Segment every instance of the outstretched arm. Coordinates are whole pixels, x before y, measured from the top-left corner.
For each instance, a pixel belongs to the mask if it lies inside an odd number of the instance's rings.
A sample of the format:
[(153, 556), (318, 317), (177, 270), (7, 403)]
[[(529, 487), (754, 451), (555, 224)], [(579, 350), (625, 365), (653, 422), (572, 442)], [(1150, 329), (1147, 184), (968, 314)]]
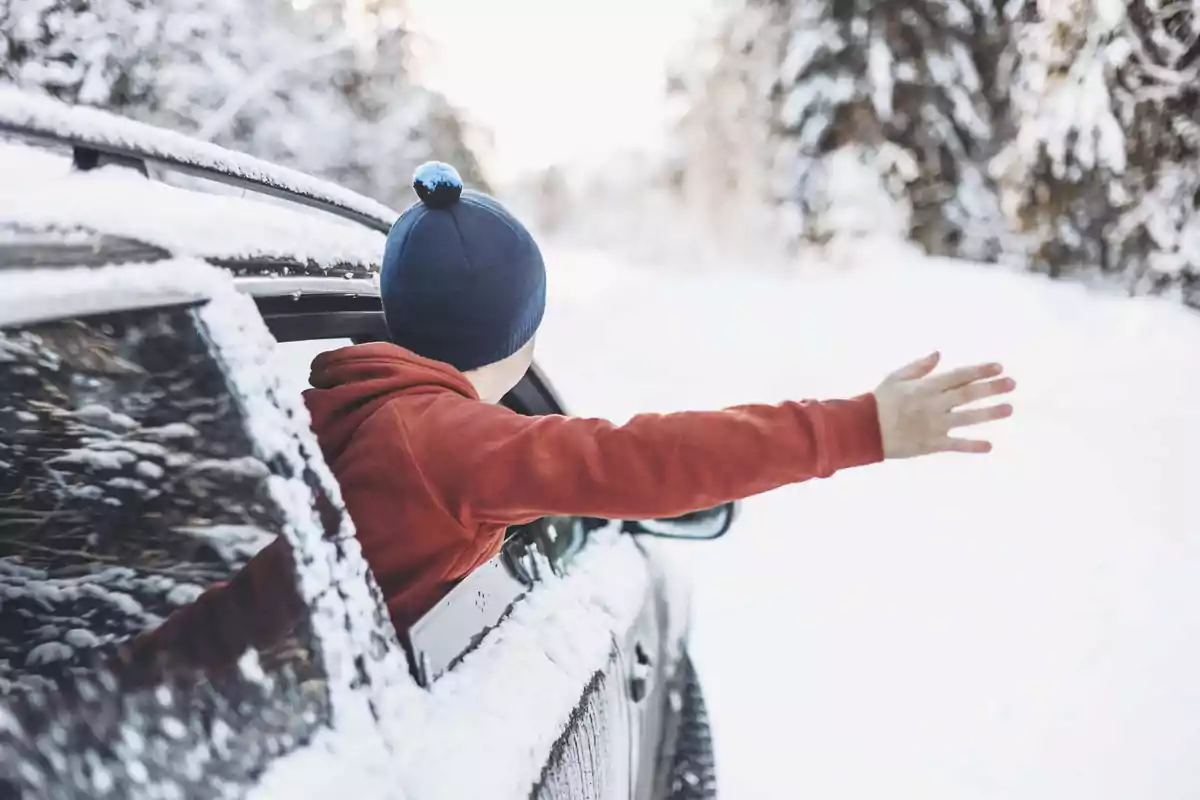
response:
[(866, 395), (850, 400), (741, 406), (720, 411), (640, 415), (621, 427), (603, 420), (558, 416), (526, 417), (504, 409), (447, 397), (437, 415), (437, 425), (408, 432), (429, 485), (439, 489), (448, 511), (469, 527), (474, 522), (517, 524), (551, 514), (636, 519), (675, 516), (763, 492), (787, 484), (832, 474), (838, 470), (881, 460), (883, 455), (874, 397)]
[(985, 452), (987, 444), (950, 438), (949, 430), (1009, 415), (1009, 406), (957, 411), (958, 406), (1013, 389), (1010, 379), (986, 380), (1000, 374), (998, 365), (980, 365), (930, 377), (939, 360), (935, 354), (894, 372), (874, 392), (846, 400), (787, 402), (776, 405), (748, 405), (717, 411), (641, 415), (620, 426), (601, 420), (559, 416), (529, 417), (455, 397), (443, 397), (429, 424), (406, 430), (429, 486), (437, 487), (448, 511), (469, 527), (474, 521), (514, 525), (552, 514), (628, 519), (671, 517), (754, 495), (788, 484), (830, 476), (839, 470), (884, 460), (951, 450)]

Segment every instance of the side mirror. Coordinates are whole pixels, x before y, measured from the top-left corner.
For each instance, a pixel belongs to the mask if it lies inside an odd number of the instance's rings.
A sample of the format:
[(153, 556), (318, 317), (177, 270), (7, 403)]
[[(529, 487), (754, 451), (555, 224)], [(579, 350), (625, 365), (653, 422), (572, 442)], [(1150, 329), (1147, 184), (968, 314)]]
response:
[(628, 521), (623, 524), (622, 530), (628, 533), (677, 539), (708, 540), (719, 538), (728, 532), (733, 523), (737, 510), (737, 504), (732, 502), (718, 507), (687, 514), (678, 517), (643, 521)]

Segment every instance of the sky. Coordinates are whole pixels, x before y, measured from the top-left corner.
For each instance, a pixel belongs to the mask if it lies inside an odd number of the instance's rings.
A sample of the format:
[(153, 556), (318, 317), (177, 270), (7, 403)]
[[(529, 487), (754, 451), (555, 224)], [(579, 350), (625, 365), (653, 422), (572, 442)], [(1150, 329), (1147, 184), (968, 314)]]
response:
[(668, 58), (689, 42), (713, 0), (608, 0), (602, 3), (556, 0), (410, 0), (415, 27), (426, 41), (418, 67), (423, 82), (443, 92), (474, 121), (492, 132), (484, 163), (493, 180), (503, 181), (526, 171), (566, 160), (593, 159), (613, 150), (659, 146), (665, 114), (662, 102)]

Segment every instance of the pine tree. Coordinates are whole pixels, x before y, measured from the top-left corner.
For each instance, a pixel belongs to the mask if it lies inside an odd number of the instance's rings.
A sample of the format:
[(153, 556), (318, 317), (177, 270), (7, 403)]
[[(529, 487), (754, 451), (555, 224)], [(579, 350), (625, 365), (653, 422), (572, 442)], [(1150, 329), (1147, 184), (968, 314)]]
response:
[(1012, 46), (1016, 55), (1012, 99), (1017, 132), (992, 165), (1002, 190), (1006, 214), (1021, 233), (1032, 268), (1054, 275), (1099, 271), (1117, 276), (1133, 291), (1157, 291), (1176, 284), (1194, 292), (1200, 256), (1200, 175), (1194, 165), (1200, 150), (1200, 125), (1195, 112), (1200, 95), (1196, 9), (1189, 4), (1156, 0), (1025, 0), (1016, 11)]
[(1129, 98), (1115, 78), (1124, 55), (1119, 31), (1124, 14), (1118, 2), (1102, 7), (1089, 0), (1026, 0), (1013, 8), (1015, 65), (1010, 93), (1015, 134), (992, 163), (992, 173), (1000, 184), (1005, 214), (1022, 236), (1025, 252), (1034, 267), (1055, 275), (1086, 265), (1115, 268), (1114, 254), (1109, 251), (1107, 232), (1118, 211), (1132, 202), (1126, 182), (1126, 141), (1120, 115), (1128, 112)]
[(785, 134), (784, 149), (792, 149), (800, 205), (840, 213), (857, 208), (855, 182), (877, 198), (862, 223), (875, 226), (891, 200), (895, 224), (930, 252), (985, 258), (996, 256), (1000, 225), (995, 201), (979, 166), (993, 142), (993, 112), (975, 58), (985, 48), (988, 17), (964, 0), (857, 2), (826, 3), (803, 0), (794, 4), (790, 28), (794, 32), (780, 68), (780, 118)]
[(1114, 246), (1132, 289), (1158, 291), (1177, 284), (1190, 304), (1200, 308), (1200, 171), (1196, 166), (1200, 151), (1200, 7), (1194, 3), (1136, 0), (1128, 5), (1126, 39), (1130, 45), (1121, 78), (1134, 100), (1122, 122), (1127, 132), (1127, 159), (1129, 171), (1136, 181), (1137, 200), (1123, 213), (1114, 228)]
[[(931, 252), (995, 258), (1003, 235), (998, 203), (983, 168), (995, 139), (997, 58), (1004, 18), (993, 6), (973, 0), (750, 0), (733, 12), (717, 42), (717, 58), (699, 68), (703, 78), (693, 80), (693, 126), (725, 143), (724, 130), (747, 124), (766, 126), (765, 167), (770, 177), (763, 193), (779, 207), (785, 233), (793, 239), (823, 241), (836, 236), (885, 230), (917, 241)], [(765, 94), (768, 109), (764, 123), (757, 123), (754, 102)], [(729, 32), (750, 29), (739, 44)], [(739, 80), (746, 95), (729, 89)], [(744, 133), (739, 142), (756, 144)]]

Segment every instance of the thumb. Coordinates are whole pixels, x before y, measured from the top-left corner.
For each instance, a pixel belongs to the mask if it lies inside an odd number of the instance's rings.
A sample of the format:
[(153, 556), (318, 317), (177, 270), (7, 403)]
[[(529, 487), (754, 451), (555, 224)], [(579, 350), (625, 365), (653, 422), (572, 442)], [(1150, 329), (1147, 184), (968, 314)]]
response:
[(934, 352), (895, 371), (887, 379), (894, 381), (903, 381), (920, 379), (930, 374), (936, 367), (940, 360), (940, 352)]

